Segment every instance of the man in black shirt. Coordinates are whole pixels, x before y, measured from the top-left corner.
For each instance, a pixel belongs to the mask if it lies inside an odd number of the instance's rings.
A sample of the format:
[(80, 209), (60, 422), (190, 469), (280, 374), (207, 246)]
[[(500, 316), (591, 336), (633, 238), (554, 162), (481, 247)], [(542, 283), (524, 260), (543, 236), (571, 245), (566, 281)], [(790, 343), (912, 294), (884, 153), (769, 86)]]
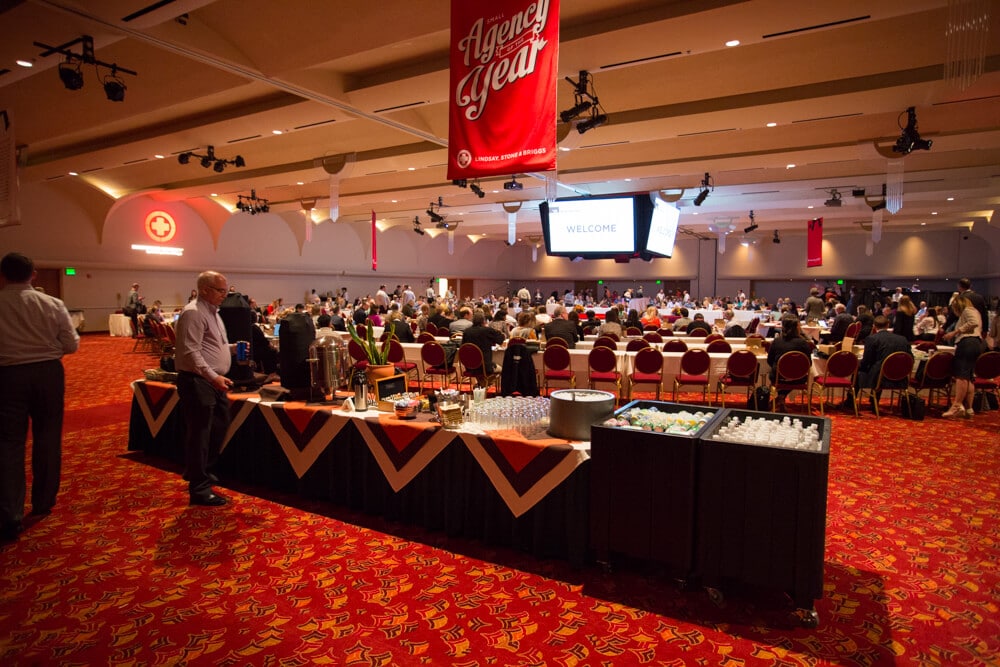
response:
[(462, 344), (471, 343), (476, 345), (482, 352), (485, 366), (486, 374), (492, 374), (499, 370), (492, 360), (492, 346), (502, 344), (505, 339), (504, 335), (497, 330), (487, 326), (485, 312), (477, 307), (472, 314), (472, 325), (462, 331)]
[(865, 339), (864, 352), (859, 365), (858, 380), (858, 386), (864, 388), (873, 388), (877, 381), (884, 360), (894, 352), (903, 351), (912, 356), (911, 346), (905, 337), (894, 333), (888, 329), (889, 323), (885, 316), (880, 315), (875, 317), (873, 323), (874, 333)]
[(696, 313), (693, 320), (686, 326), (686, 331), (689, 335), (696, 330), (700, 330), (704, 331), (706, 335), (710, 334), (712, 330), (710, 325), (704, 320), (704, 315), (701, 313)]
[(574, 349), (577, 338), (577, 329), (576, 325), (568, 320), (565, 308), (559, 305), (554, 308), (552, 315), (552, 321), (544, 326), (544, 332), (547, 340), (557, 336), (565, 340), (569, 349)]

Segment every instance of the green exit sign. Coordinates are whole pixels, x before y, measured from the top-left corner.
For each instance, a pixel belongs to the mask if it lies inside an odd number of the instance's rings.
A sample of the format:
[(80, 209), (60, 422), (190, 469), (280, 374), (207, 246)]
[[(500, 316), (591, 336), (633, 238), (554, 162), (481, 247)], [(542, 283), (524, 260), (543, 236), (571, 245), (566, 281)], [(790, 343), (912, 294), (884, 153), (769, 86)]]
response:
[(65, 275), (68, 276), (75, 276), (76, 274), (76, 269), (73, 267), (66, 267), (65, 270)]
[(657, 280), (656, 279), (655, 284), (660, 285), (662, 284), (662, 282), (661, 280)]
[(599, 285), (603, 285), (604, 283), (604, 281), (602, 280), (598, 280), (597, 283)]
[(842, 279), (838, 279), (836, 282), (837, 285), (840, 286), (844, 285), (844, 280)]

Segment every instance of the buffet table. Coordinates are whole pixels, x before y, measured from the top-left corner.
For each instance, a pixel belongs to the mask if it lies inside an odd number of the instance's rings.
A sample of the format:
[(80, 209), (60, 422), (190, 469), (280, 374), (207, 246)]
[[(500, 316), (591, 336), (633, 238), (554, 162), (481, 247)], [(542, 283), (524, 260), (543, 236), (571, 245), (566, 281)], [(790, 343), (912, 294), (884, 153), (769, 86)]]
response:
[[(398, 420), (390, 413), (341, 411), (330, 406), (262, 401), (258, 394), (231, 394), (231, 422), (218, 467), (221, 477), (328, 502), (414, 525), (528, 551), (540, 557), (559, 557), (581, 564), (586, 559), (588, 520), (586, 500), (589, 486), (589, 444), (551, 438), (527, 439), (508, 431), (473, 432), (444, 429), (425, 418), (409, 421)], [(128, 448), (181, 463), (183, 422), (178, 410), (176, 388), (170, 384), (148, 381), (134, 381)]]

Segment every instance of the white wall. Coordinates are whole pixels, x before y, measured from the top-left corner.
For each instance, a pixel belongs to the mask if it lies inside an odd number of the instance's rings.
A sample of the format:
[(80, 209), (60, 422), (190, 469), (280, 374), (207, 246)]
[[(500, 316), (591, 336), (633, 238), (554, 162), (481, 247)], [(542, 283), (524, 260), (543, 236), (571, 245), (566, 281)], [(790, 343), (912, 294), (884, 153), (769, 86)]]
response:
[[(737, 288), (748, 289), (751, 280), (790, 280), (799, 287), (838, 279), (886, 279), (890, 285), (970, 276), (981, 294), (1000, 294), (1000, 228), (980, 222), (970, 230), (939, 230), (916, 235), (895, 233), (889, 223), (871, 257), (865, 256), (865, 233), (828, 235), (824, 242), (824, 267), (805, 268), (805, 234), (783, 234), (780, 246), (768, 240), (746, 249), (730, 238), (724, 255), (716, 252), (716, 240), (680, 236), (673, 257), (619, 264), (611, 260), (574, 261), (548, 256), (540, 249), (534, 262), (529, 245), (507, 246), (501, 239), (472, 241), (456, 232), (451, 254), (446, 234), (417, 236), (406, 225), (378, 233), (378, 270), (371, 269), (370, 226), (366, 223), (326, 223), (312, 226), (300, 213), (233, 215), (208, 201), (163, 202), (141, 195), (116, 202), (74, 179), (26, 186), (21, 191), (22, 226), (0, 228), (0, 254), (15, 250), (29, 254), (40, 267), (76, 267), (79, 275), (63, 278), (63, 297), (69, 307), (85, 309), (89, 330), (104, 329), (108, 314), (121, 305), (132, 281), (140, 281), (147, 303), (158, 299), (169, 305), (185, 303), (198, 271), (210, 268), (222, 271), (238, 289), (264, 303), (280, 296), (290, 303), (301, 302), (312, 289), (322, 292), (346, 286), (353, 297), (373, 293), (381, 282), (391, 287), (408, 282), (420, 294), (434, 275), (474, 279), (477, 291), (505, 294), (508, 280), (515, 292), (523, 283), (544, 293), (571, 288), (575, 280), (603, 280), (619, 292), (641, 283), (648, 294), (655, 293), (655, 279), (692, 280), (692, 295), (735, 294)], [(143, 227), (146, 214), (155, 209), (167, 211), (177, 222), (177, 235), (169, 244), (185, 248), (183, 257), (149, 256), (130, 249), (131, 243), (149, 243)]]

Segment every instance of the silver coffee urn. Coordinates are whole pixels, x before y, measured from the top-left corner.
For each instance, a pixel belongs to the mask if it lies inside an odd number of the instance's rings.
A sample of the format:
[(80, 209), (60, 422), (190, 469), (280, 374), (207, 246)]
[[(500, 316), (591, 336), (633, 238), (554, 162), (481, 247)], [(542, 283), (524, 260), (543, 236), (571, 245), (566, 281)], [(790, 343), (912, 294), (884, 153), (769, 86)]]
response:
[(326, 395), (331, 395), (348, 381), (348, 357), (346, 344), (338, 336), (325, 336), (318, 339), (310, 346), (309, 355), (309, 362), (311, 378), (311, 394), (315, 400), (325, 400)]

